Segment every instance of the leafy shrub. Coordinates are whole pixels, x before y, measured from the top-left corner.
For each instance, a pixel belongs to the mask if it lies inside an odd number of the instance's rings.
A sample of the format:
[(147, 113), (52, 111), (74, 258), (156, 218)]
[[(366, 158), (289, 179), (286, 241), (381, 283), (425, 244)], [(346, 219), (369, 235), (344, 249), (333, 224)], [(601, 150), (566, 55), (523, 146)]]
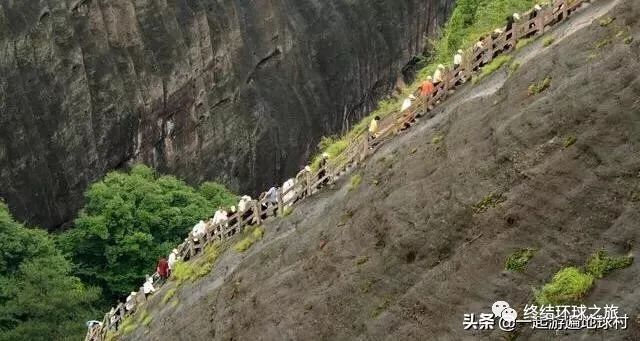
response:
[(539, 305), (556, 305), (577, 303), (591, 288), (594, 282), (594, 278), (591, 274), (585, 273), (574, 267), (568, 267), (561, 270), (555, 274), (551, 282), (546, 284), (539, 290), (534, 290), (535, 301)]
[(236, 205), (238, 201), (238, 197), (229, 191), (224, 185), (214, 182), (205, 182), (200, 185), (199, 189), (199, 193), (207, 200), (213, 205), (224, 207), (229, 207), (233, 205)]
[(628, 256), (612, 257), (608, 256), (605, 250), (601, 249), (592, 256), (587, 263), (586, 268), (587, 272), (594, 276), (596, 278), (602, 278), (608, 273), (614, 270), (629, 267), (633, 262), (633, 256)]
[(522, 249), (515, 252), (508, 257), (505, 264), (505, 269), (509, 271), (519, 272), (523, 271), (530, 260), (535, 254), (536, 249), (526, 248), (527, 249)]

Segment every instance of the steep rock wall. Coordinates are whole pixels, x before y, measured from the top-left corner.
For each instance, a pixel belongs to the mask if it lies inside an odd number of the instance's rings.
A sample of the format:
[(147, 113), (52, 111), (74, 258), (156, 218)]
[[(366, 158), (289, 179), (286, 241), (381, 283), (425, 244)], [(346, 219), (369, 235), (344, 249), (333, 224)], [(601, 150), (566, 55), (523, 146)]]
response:
[(69, 221), (83, 202), (83, 192), (89, 184), (109, 171), (139, 161), (194, 182), (217, 179), (237, 190), (252, 192), (293, 174), (309, 155), (322, 135), (339, 132), (372, 108), (376, 100), (391, 89), (403, 67), (424, 48), (425, 35), (433, 34), (449, 14), (454, 0), (261, 0), (257, 1), (217, 0), (48, 0), (21, 1), (3, 0), (0, 6), (0, 196), (7, 200), (16, 217), (51, 228)]

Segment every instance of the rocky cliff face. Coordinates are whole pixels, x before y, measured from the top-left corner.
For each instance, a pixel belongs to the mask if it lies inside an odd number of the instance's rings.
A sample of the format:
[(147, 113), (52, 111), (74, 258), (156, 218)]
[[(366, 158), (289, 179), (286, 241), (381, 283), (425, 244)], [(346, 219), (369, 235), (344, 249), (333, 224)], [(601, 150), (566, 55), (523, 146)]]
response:
[[(640, 210), (640, 43), (640, 3), (636, 0), (599, 0), (511, 56), (520, 66), (515, 72), (503, 67), (479, 83), (464, 85), (410, 130), (386, 144), (353, 172), (361, 176), (361, 185), (352, 186), (349, 177), (296, 205), (289, 217), (264, 221), (265, 237), (242, 254), (231, 248), (241, 237), (231, 240), (208, 276), (194, 282), (170, 282), (151, 297), (132, 321), (148, 316), (147, 323), (138, 322), (130, 333), (123, 332), (117, 340), (456, 340), (617, 340), (640, 340), (640, 322), (638, 318), (640, 265), (637, 258), (630, 267), (610, 272), (574, 304), (620, 306), (620, 315), (629, 314), (627, 330), (534, 330), (529, 323), (519, 323), (516, 333), (501, 332), (497, 324), (493, 330), (464, 330), (464, 313), (491, 313), (491, 304), (499, 299), (509, 302), (522, 317), (524, 305), (534, 302), (534, 291), (550, 281), (557, 271), (568, 266), (583, 266), (595, 251), (604, 248), (612, 255), (638, 254)], [(505, 260), (523, 247), (537, 250), (522, 272), (505, 271)], [(529, 97), (528, 86), (547, 77), (553, 79), (549, 89)], [(616, 18), (607, 26), (601, 26), (599, 18)], [(544, 48), (545, 37), (555, 37), (555, 43)], [(487, 199), (497, 194), (501, 199), (487, 205)], [(606, 48), (595, 46), (607, 40)], [(175, 287), (168, 302), (166, 294)]]
[(193, 182), (216, 179), (242, 192), (260, 189), (294, 173), (313, 149), (321, 135), (339, 132), (372, 108), (375, 101), (392, 88), (403, 66), (423, 49), (425, 35), (431, 34), (444, 22), (454, 0), (279, 0), (243, 1), (221, 0), (57, 0), (23, 1), (3, 0), (0, 4), (0, 160), (0, 196), (5, 198), (18, 218), (52, 228), (70, 219), (82, 204), (82, 194), (87, 185), (110, 170), (140, 161)]

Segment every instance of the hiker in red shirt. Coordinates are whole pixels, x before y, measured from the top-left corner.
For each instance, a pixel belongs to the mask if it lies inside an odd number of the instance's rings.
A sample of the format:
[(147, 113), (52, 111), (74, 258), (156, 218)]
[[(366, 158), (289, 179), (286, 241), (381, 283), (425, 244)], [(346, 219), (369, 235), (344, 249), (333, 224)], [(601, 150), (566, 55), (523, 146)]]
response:
[(426, 80), (421, 84), (420, 89), (420, 96), (422, 97), (426, 97), (430, 95), (433, 91), (434, 89), (434, 85), (431, 80), (432, 80), (432, 76), (428, 76)]
[(156, 270), (162, 280), (166, 280), (168, 278), (169, 274), (169, 266), (168, 262), (165, 258), (161, 258), (158, 262), (157, 268)]
[(426, 80), (420, 85), (419, 90), (420, 96), (422, 99), (423, 106), (424, 106), (421, 113), (416, 116), (419, 117), (431, 109), (428, 105), (429, 103), (428, 97), (432, 95), (435, 89), (435, 87), (432, 81), (432, 77), (431, 76), (427, 76)]

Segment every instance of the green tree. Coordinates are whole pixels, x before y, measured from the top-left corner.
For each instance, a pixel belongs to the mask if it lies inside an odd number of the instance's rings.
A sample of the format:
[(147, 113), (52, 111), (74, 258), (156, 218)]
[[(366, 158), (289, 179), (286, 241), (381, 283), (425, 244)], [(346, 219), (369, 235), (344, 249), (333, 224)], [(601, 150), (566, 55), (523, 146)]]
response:
[(110, 172), (103, 180), (93, 184), (86, 193), (86, 204), (76, 220), (74, 228), (60, 236), (60, 243), (65, 251), (72, 255), (73, 260), (76, 265), (75, 274), (88, 283), (101, 287), (109, 303), (140, 286), (145, 275), (154, 272), (158, 257), (165, 256), (184, 239), (194, 224), (200, 220), (211, 216), (217, 206), (227, 204), (234, 196), (223, 186), (211, 183), (203, 184), (199, 192), (172, 176), (157, 176), (151, 168), (140, 165), (133, 167), (129, 173)]
[(76, 277), (70, 276), (71, 264), (56, 247), (54, 241), (45, 231), (27, 228), (13, 220), (6, 205), (0, 201), (0, 340), (53, 340), (80, 339), (86, 331), (84, 322), (92, 317), (91, 305), (100, 297), (100, 289), (93, 287), (87, 287)]
[(229, 207), (237, 204), (239, 198), (231, 193), (229, 191), (226, 187), (218, 183), (214, 182), (206, 182), (201, 184), (199, 188), (199, 192), (208, 200), (213, 203), (216, 203), (220, 206), (225, 207)]

